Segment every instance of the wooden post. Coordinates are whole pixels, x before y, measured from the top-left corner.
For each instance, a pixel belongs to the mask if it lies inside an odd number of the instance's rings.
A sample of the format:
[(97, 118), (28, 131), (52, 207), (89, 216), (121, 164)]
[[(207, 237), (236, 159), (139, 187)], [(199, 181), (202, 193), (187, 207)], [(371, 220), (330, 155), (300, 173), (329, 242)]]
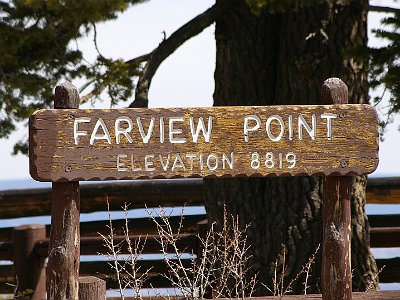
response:
[(32, 299), (44, 299), (46, 294), (45, 273), (45, 257), (41, 257), (33, 250), (37, 241), (42, 240), (46, 238), (46, 230), (45, 225), (23, 225), (15, 228), (14, 229), (13, 237), (14, 267), (18, 291), (24, 291), (30, 289), (34, 291)]
[(103, 280), (93, 276), (87, 276), (83, 277), (79, 277), (79, 299), (82, 300), (105, 300), (106, 298), (106, 282)]
[[(80, 230), (79, 226), (80, 210), (80, 199), (79, 182), (52, 182), (52, 203), (50, 240), (47, 273), (47, 295), (48, 299), (61, 300), (71, 299), (78, 300), (79, 273), (80, 255)], [(74, 108), (78, 108), (80, 99), (76, 88), (70, 82), (65, 82), (55, 88), (54, 108), (59, 109)]]
[[(323, 222), (322, 283), (322, 294), (324, 300), (345, 300), (352, 299), (351, 253), (351, 208), (350, 203), (351, 181), (351, 177), (347, 176), (340, 177), (336, 176), (325, 176), (323, 186), (323, 201), (322, 212)], [(330, 78), (323, 83), (321, 96), (322, 104), (348, 104), (348, 89), (345, 83), (337, 78)], [(344, 168), (348, 166), (346, 161), (339, 161), (340, 165)], [(345, 115), (339, 115), (340, 118), (345, 118)]]

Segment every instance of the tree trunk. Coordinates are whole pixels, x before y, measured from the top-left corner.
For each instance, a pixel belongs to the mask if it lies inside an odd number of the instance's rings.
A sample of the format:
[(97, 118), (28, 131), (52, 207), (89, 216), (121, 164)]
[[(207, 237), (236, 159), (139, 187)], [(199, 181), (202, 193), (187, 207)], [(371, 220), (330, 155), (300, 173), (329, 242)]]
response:
[[(365, 45), (367, 41), (366, 19), (368, 0), (355, 0), (346, 5), (333, 5), (327, 0), (321, 4), (295, 9), (286, 9), (283, 13), (271, 12), (267, 8), (258, 16), (251, 12), (244, 0), (238, 6), (224, 14), (216, 23), (216, 40), (217, 48), (214, 101), (214, 106), (254, 105), (319, 104), (322, 82), (329, 77), (340, 77), (349, 86), (349, 103), (368, 103), (367, 75), (365, 62), (352, 58), (348, 54), (353, 47)], [(205, 183), (206, 209), (211, 221), (222, 220), (223, 207), (225, 203), (228, 213), (239, 216), (241, 224), (251, 224), (248, 234), (249, 241), (252, 245), (253, 269), (265, 285), (272, 287), (276, 258), (282, 263), (282, 248), (286, 249), (286, 263), (285, 282), (287, 283), (297, 275), (322, 241), (321, 198), (322, 179), (317, 177), (283, 178), (207, 179)], [(369, 250), (368, 222), (364, 208), (366, 178), (358, 177), (353, 179), (352, 216), (352, 246), (353, 290), (363, 291), (371, 284), (377, 286), (375, 262)], [(307, 292), (318, 292), (320, 288), (321, 251), (319, 251), (316, 262), (312, 267), (312, 275), (308, 280), (309, 288)], [(304, 275), (291, 287), (295, 293), (304, 293)], [(266, 293), (265, 289), (259, 288), (258, 293)]]

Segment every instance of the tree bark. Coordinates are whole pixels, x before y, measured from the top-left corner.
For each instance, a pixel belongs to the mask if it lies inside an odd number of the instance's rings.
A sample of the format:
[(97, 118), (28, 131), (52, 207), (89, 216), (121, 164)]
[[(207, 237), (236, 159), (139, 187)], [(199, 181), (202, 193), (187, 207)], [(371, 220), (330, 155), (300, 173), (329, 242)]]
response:
[[(268, 6), (259, 16), (253, 15), (244, 0), (241, 4), (227, 12), (217, 20), (215, 33), (217, 48), (214, 101), (215, 106), (255, 105), (319, 104), (321, 86), (324, 80), (331, 77), (340, 77), (349, 86), (349, 103), (368, 103), (366, 63), (348, 55), (350, 49), (367, 44), (366, 20), (368, 0), (354, 0), (345, 5), (334, 5), (327, 0), (319, 4), (296, 9), (287, 9), (281, 13), (268, 11)], [(211, 221), (221, 220), (225, 203), (229, 214), (239, 215), (241, 224), (252, 223), (247, 235), (252, 246), (253, 271), (259, 273), (260, 280), (271, 288), (276, 258), (282, 263), (282, 248), (286, 249), (286, 262), (285, 283), (295, 277), (322, 241), (321, 209), (322, 181), (319, 177), (284, 178), (207, 179), (204, 186), (207, 212)], [(353, 178), (351, 203), (352, 213), (352, 248), (353, 290), (364, 291), (370, 284), (377, 285), (375, 262), (369, 250), (368, 221), (364, 210), (366, 177)], [(312, 274), (307, 292), (320, 292), (321, 253), (318, 253), (317, 259), (312, 268)], [(304, 275), (293, 285), (293, 292), (304, 293)], [(265, 289), (259, 288), (258, 293), (266, 293)], [(231, 0), (216, 0), (220, 2)]]

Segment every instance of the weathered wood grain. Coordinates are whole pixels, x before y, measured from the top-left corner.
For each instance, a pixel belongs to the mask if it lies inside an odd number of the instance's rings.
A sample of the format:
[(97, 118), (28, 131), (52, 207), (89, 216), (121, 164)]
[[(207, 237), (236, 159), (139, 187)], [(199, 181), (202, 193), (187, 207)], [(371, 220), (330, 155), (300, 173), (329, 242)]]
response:
[[(74, 181), (70, 182), (52, 182), (52, 199), (50, 239), (48, 253), (48, 260), (46, 278), (46, 282), (47, 298), (51, 300), (78, 300), (79, 280), (80, 240), (80, 197), (79, 182)], [(79, 96), (76, 88), (67, 81), (55, 88), (54, 107), (61, 110), (64, 108), (77, 108), (79, 104)]]
[[(106, 261), (85, 261), (80, 263), (80, 272), (81, 276), (89, 276), (94, 274), (107, 281), (107, 288), (118, 288), (115, 279), (115, 273)], [(170, 283), (166, 279), (159, 275), (168, 271), (163, 260), (141, 260), (137, 263), (141, 270), (144, 271), (152, 268), (149, 275), (151, 276), (151, 280), (145, 284), (146, 288), (150, 284), (154, 287), (171, 287)], [(398, 271), (400, 266), (400, 258), (391, 258), (389, 259), (377, 259), (377, 264), (379, 269), (385, 266), (379, 276), (380, 283), (391, 283), (400, 281), (400, 275)], [(14, 274), (12, 265), (0, 265), (0, 293), (12, 293), (12, 287), (5, 284), (6, 283), (15, 284)], [(189, 268), (191, 263), (189, 259), (182, 259), (182, 262), (185, 267)], [(357, 295), (366, 295), (363, 293), (353, 293), (353, 298), (356, 299), (365, 299), (363, 298), (356, 298)], [(366, 299), (388, 299), (376, 297), (376, 298), (364, 298)], [(390, 299), (400, 299), (399, 297), (397, 298), (387, 298)], [(307, 299), (297, 295), (302, 299)], [(371, 292), (367, 294), (370, 295)]]
[[(124, 203), (130, 203), (130, 209), (139, 208), (143, 208), (143, 202), (149, 207), (168, 206), (174, 207), (181, 206), (204, 205), (202, 191), (202, 179), (192, 178), (194, 179), (160, 180), (128, 181), (95, 183), (80, 185), (81, 195), (81, 213), (87, 213), (97, 211), (103, 211), (107, 209), (107, 199), (109, 202), (111, 210), (120, 210)], [(51, 211), (51, 189), (47, 188), (39, 188), (35, 189), (11, 190), (0, 191), (0, 201), (2, 209), (0, 211), (0, 219), (34, 216), (49, 215)], [(387, 180), (384, 178), (368, 178), (366, 202), (369, 204), (400, 204), (400, 178), (390, 178), (391, 185), (386, 184)], [(372, 227), (400, 226), (400, 218), (397, 216), (386, 215), (379, 217), (379, 223), (384, 225), (380, 225), (371, 223)], [(10, 234), (11, 230), (0, 229), (0, 241), (11, 239)], [(370, 220), (375, 221), (376, 216), (369, 216)]]
[(42, 239), (46, 238), (46, 230), (45, 225), (37, 224), (35, 225), (22, 225), (15, 228), (13, 236), (13, 258), (15, 271), (15, 275), (18, 280), (17, 292), (22, 292), (29, 289), (34, 291), (32, 298), (33, 300), (44, 299), (46, 294), (46, 275), (45, 258), (38, 255), (34, 249), (36, 242)]
[[(176, 180), (165, 179), (161, 180), (143, 180), (95, 183), (80, 185), (81, 213), (86, 213), (98, 211), (107, 211), (107, 202), (109, 202), (110, 210), (120, 210), (124, 203), (130, 203), (130, 209), (149, 207), (157, 207), (162, 206), (167, 207), (204, 205), (202, 190), (202, 179), (180, 179)], [(47, 215), (51, 213), (51, 188), (34, 188), (36, 189), (12, 190), (0, 191), (0, 202), (1, 206), (0, 215), (0, 219), (34, 216)]]
[[(96, 255), (100, 253), (105, 253), (109, 250), (104, 245), (104, 241), (102, 237), (99, 236), (95, 237), (83, 237), (80, 242), (81, 246), (81, 255)], [(162, 248), (159, 242), (159, 234), (155, 235), (149, 235), (146, 237), (135, 235), (130, 236), (132, 243), (147, 240), (144, 248), (142, 254), (150, 254), (161, 253)], [(198, 240), (196, 234), (181, 234), (179, 235), (174, 235), (175, 238), (178, 238), (177, 247), (182, 253), (196, 253)], [(45, 239), (37, 242), (35, 246), (35, 251), (39, 256), (46, 257), (49, 250), (49, 240)], [(113, 239), (116, 244), (125, 241), (125, 236), (117, 236)], [(125, 244), (121, 246), (121, 253), (125, 254), (129, 254), (129, 250)], [(172, 247), (170, 251), (173, 251)]]
[(390, 247), (399, 247), (400, 245), (400, 227), (377, 227), (373, 228), (370, 228), (370, 246), (373, 247), (379, 247), (383, 248)]
[(86, 276), (84, 277), (79, 277), (79, 299), (82, 300), (106, 300), (106, 282), (103, 280), (99, 278), (92, 276)]
[[(396, 227), (400, 228), (400, 214), (386, 214), (384, 215), (368, 215), (368, 218), (369, 224), (371, 228), (378, 227)], [(400, 247), (400, 238), (398, 241)]]
[(367, 202), (377, 204), (400, 204), (400, 177), (387, 177), (385, 178), (368, 178), (367, 191)]
[(393, 257), (395, 258), (380, 259), (376, 259), (377, 266), (379, 270), (382, 270), (380, 274), (379, 275), (379, 281), (382, 283), (399, 283), (400, 281), (400, 257)]
[[(325, 300), (352, 300), (352, 294), (351, 248), (351, 216), (350, 195), (352, 178), (348, 176), (325, 176), (323, 180), (322, 211), (323, 234), (322, 257), (322, 268), (321, 275), (322, 295)], [(337, 78), (330, 78), (323, 83), (321, 94), (321, 102), (325, 104), (346, 104), (348, 101), (348, 89), (345, 83), (341, 80)]]
[[(316, 106), (225, 107), (176, 109), (139, 109), (91, 110), (70, 109), (37, 111), (30, 119), (30, 171), (33, 178), (40, 181), (68, 181), (155, 178), (225, 176), (283, 176), (306, 175), (339, 175), (366, 174), (374, 171), (378, 163), (378, 133), (377, 116), (375, 110), (367, 105), (322, 105)], [(196, 143), (192, 132), (196, 132), (199, 122), (199, 118), (203, 118), (205, 135), (201, 130)], [(302, 124), (299, 131), (299, 123), (307, 123), (315, 132), (315, 140)], [(115, 124), (118, 118), (117, 131), (127, 130), (126, 134), (116, 134)], [(269, 151), (275, 156), (270, 160), (266, 156)], [(325, 114), (335, 114), (329, 121)], [(208, 118), (212, 118), (212, 130), (209, 126)], [(103, 128), (107, 128), (109, 135), (104, 135)], [(98, 124), (99, 119), (104, 120), (104, 126)], [(328, 137), (328, 128), (331, 128), (331, 138)], [(315, 128), (311, 123), (315, 114)], [(153, 130), (149, 129), (153, 117)], [(294, 157), (292, 153), (296, 156), (295, 165), (292, 161)], [(300, 120), (299, 114), (304, 118), (304, 122)], [(252, 162), (259, 154), (259, 160)], [(94, 130), (96, 123), (99, 130)], [(206, 135), (211, 130), (211, 136)]]
[(0, 242), (0, 260), (12, 260), (13, 256), (13, 243), (10, 241), (3, 241), (5, 242)]

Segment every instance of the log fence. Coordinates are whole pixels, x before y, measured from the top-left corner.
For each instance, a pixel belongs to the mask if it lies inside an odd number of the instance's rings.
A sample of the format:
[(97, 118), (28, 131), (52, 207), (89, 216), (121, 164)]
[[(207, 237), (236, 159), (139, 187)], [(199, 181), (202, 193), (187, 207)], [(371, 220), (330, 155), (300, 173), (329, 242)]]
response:
[[(90, 184), (81, 185), (81, 212), (89, 213), (106, 210), (108, 198), (112, 210), (120, 210), (124, 203), (132, 203), (131, 209), (143, 208), (144, 202), (149, 207), (157, 207), (202, 206), (202, 179), (181, 179), (179, 180), (160, 180)], [(13, 289), (8, 283), (15, 284), (15, 275), (18, 274), (18, 283), (21, 289), (36, 287), (37, 300), (44, 294), (44, 261), (48, 254), (50, 225), (23, 225), (18, 227), (0, 228), (0, 260), (9, 261), (9, 264), (0, 265), (0, 293), (11, 293)], [(3, 208), (0, 212), (1, 219), (50, 215), (51, 188), (33, 189), (0, 191), (0, 200)], [(400, 247), (400, 215), (392, 214), (388, 215), (369, 215), (371, 248)], [(400, 204), (400, 178), (369, 178), (367, 188), (367, 204)], [(107, 234), (107, 220), (80, 222), (81, 234), (81, 255), (96, 255), (105, 251), (102, 238), (97, 233)], [(116, 282), (113, 278), (113, 272), (105, 261), (80, 261), (80, 275), (84, 278), (80, 284), (85, 292), (84, 286), (91, 286), (88, 282), (94, 276), (105, 280), (108, 289), (117, 288)], [(144, 253), (160, 253), (160, 246), (155, 239), (157, 233), (155, 223), (149, 218), (142, 217), (129, 220), (129, 226), (136, 235), (131, 237), (133, 241), (140, 236), (148, 235)], [(206, 215), (185, 215), (182, 231), (181, 248), (189, 252), (197, 250), (197, 232), (203, 228), (197, 225), (206, 219)], [(381, 283), (389, 283), (400, 282), (400, 257), (377, 259), (378, 268), (385, 267), (379, 276)], [(152, 266), (149, 283), (155, 287), (169, 287), (169, 282), (158, 274), (165, 272), (166, 268), (161, 259), (143, 260), (139, 265), (145, 270)], [(112, 220), (117, 240), (122, 238), (125, 219)], [(179, 226), (180, 216), (172, 216), (169, 221), (175, 229)], [(385, 292), (381, 299), (397, 299), (392, 292)], [(102, 288), (100, 283), (94, 283), (92, 287)], [(353, 293), (353, 299), (357, 299), (358, 295)], [(301, 299), (322, 299), (309, 297)], [(35, 211), (34, 206), (41, 209)], [(188, 258), (184, 263), (189, 264)]]

